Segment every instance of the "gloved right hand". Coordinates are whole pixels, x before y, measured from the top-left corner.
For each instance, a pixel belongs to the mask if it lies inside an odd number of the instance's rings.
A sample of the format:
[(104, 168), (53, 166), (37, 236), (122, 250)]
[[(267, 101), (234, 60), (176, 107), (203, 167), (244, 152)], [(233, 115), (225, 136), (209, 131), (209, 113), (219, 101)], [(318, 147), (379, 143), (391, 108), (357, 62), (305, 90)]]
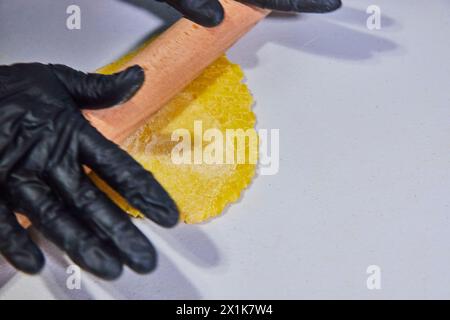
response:
[(0, 66), (0, 253), (16, 268), (28, 273), (37, 273), (44, 264), (43, 254), (15, 218), (14, 211), (25, 214), (42, 234), (66, 252), (72, 260), (81, 267), (98, 276), (107, 279), (118, 278), (125, 264), (138, 273), (147, 273), (154, 269), (156, 264), (156, 253), (150, 242), (134, 225), (126, 214), (92, 183), (84, 171), (82, 165), (87, 165), (134, 206), (149, 218), (165, 228), (177, 224), (179, 214), (174, 202), (153, 176), (116, 145), (102, 136), (81, 114), (81, 108), (104, 108), (116, 105), (130, 98), (140, 87), (144, 80), (144, 71), (137, 65), (115, 75), (86, 74), (62, 65), (46, 65), (35, 63), (7, 66)]
[[(219, 25), (224, 18), (224, 12), (223, 8), (218, 0), (157, 0), (159, 1), (167, 3), (176, 9), (189, 19), (205, 27), (211, 27)], [(341, 6), (341, 0), (242, 0), (242, 2), (260, 7), (279, 11), (292, 12), (324, 13), (333, 11), (337, 9)]]

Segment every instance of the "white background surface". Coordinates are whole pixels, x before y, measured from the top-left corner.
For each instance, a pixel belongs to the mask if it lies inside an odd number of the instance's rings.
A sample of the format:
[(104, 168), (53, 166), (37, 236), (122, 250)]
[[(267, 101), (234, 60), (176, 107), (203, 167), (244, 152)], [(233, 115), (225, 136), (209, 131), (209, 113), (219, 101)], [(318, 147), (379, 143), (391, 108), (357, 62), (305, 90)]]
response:
[[(139, 276), (127, 271), (119, 281), (107, 283), (83, 274), (81, 290), (67, 290), (65, 283), (67, 262), (58, 250), (41, 240), (47, 255), (47, 265), (40, 278), (18, 274), (0, 259), (0, 298), (191, 298), (450, 298), (450, 47), (448, 30), (450, 26), (450, 2), (445, 0), (424, 1), (412, 0), (346, 0), (344, 9), (330, 15), (273, 16), (267, 19), (229, 51), (229, 57), (245, 69), (248, 84), (257, 101), (254, 108), (258, 118), (258, 128), (280, 128), (280, 172), (274, 176), (258, 176), (238, 204), (231, 206), (221, 218), (200, 226), (181, 226), (167, 232), (146, 221), (137, 223), (160, 249), (160, 267), (150, 276)], [(121, 55), (151, 33), (176, 19), (174, 11), (164, 10), (165, 5), (152, 3), (140, 9), (141, 1), (99, 0), (0, 0), (0, 64), (24, 61), (60, 62), (85, 70), (93, 70)], [(82, 29), (77, 32), (65, 29), (66, 7), (73, 2), (82, 8)], [(375, 3), (382, 8), (382, 30), (371, 31), (366, 28), (366, 7)], [(374, 263), (382, 269), (382, 290), (371, 291), (366, 288), (366, 268)]]

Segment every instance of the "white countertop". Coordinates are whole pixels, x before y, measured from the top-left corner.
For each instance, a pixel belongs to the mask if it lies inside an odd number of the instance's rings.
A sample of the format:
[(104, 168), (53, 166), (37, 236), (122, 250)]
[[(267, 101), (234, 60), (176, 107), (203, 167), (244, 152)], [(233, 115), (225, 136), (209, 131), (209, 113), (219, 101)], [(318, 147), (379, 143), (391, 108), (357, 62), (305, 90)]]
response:
[[(110, 283), (97, 280), (83, 273), (81, 290), (67, 290), (66, 285), (66, 268), (68, 264), (59, 251), (41, 239), (47, 255), (47, 266), (40, 277), (20, 275), (0, 259), (0, 299), (25, 298), (212, 298), (374, 298), (450, 298), (450, 43), (448, 31), (450, 26), (450, 2), (446, 0), (423, 1), (415, 0), (345, 0), (345, 7), (337, 13), (326, 15), (302, 15), (283, 18), (280, 14), (269, 17), (230, 50), (229, 57), (244, 68), (249, 86), (257, 101), (254, 108), (258, 118), (258, 128), (280, 129), (280, 172), (273, 176), (258, 176), (239, 203), (232, 205), (224, 216), (204, 225), (192, 226), (183, 225), (168, 231), (142, 221), (137, 223), (159, 248), (160, 262), (158, 270), (149, 276), (139, 276), (127, 271), (121, 279)], [(155, 2), (143, 10), (139, 6), (140, 0), (57, 0), (0, 0), (0, 64), (24, 61), (60, 62), (85, 70), (93, 70), (119, 56), (152, 32), (178, 18), (174, 11), (160, 11), (165, 6)], [(74, 31), (65, 29), (66, 7), (74, 2), (82, 8), (82, 29)], [(382, 11), (381, 30), (368, 30), (366, 8), (373, 4), (379, 5)], [(381, 290), (368, 290), (366, 269), (370, 264), (381, 267)]]

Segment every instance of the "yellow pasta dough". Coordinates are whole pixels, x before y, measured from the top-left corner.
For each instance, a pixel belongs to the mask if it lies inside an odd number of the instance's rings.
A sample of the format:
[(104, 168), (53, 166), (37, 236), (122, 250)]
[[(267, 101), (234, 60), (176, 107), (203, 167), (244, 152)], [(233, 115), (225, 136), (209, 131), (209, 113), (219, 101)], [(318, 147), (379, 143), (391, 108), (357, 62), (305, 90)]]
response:
[[(223, 56), (217, 60), (132, 136), (126, 141), (124, 148), (139, 162), (156, 177), (177, 203), (184, 221), (188, 223), (198, 223), (220, 214), (228, 204), (236, 201), (255, 175), (256, 163), (211, 164), (201, 163), (176, 164), (171, 157), (172, 149), (178, 143), (171, 139), (173, 131), (180, 128), (189, 131), (194, 139), (198, 132), (194, 130), (195, 124), (201, 122), (203, 132), (213, 128), (220, 130), (225, 138), (227, 129), (243, 129), (257, 136), (254, 128), (256, 119), (252, 109), (253, 99), (246, 85), (242, 83), (244, 75), (240, 67)], [(93, 180), (115, 201), (126, 211), (135, 217), (139, 217), (140, 213), (109, 188), (98, 178), (93, 175)], [(137, 53), (133, 52), (98, 71), (109, 74), (117, 71)], [(257, 148), (252, 148), (249, 138), (245, 143), (247, 158), (250, 152), (257, 159)]]

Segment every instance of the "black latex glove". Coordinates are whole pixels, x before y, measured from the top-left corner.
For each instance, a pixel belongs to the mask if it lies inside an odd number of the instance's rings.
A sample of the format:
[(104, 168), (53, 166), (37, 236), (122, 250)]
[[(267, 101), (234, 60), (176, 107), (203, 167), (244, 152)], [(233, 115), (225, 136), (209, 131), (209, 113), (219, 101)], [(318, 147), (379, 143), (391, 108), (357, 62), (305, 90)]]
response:
[[(176, 9), (189, 19), (201, 25), (208, 27), (218, 26), (224, 17), (224, 10), (218, 0), (158, 0), (167, 3)], [(333, 11), (337, 9), (341, 6), (341, 0), (242, 0), (242, 2), (264, 8), (281, 11), (292, 12), (324, 13)]]
[(156, 265), (156, 253), (148, 239), (136, 228), (127, 215), (93, 184), (83, 171), (82, 165), (88, 166), (132, 204), (149, 218), (164, 227), (172, 227), (177, 223), (179, 215), (175, 204), (158, 182), (125, 152), (104, 137), (86, 121), (80, 112), (81, 108), (104, 108), (124, 102), (138, 90), (144, 81), (144, 73), (140, 67), (135, 66), (114, 75), (85, 74), (62, 65), (47, 65), (32, 63), (0, 67), (0, 253), (16, 268), (28, 273), (37, 273), (44, 264), (43, 254), (22, 227), (16, 221), (14, 211), (24, 213), (40, 232), (67, 253), (76, 264), (99, 277), (112, 280), (120, 275), (124, 264), (139, 273), (150, 272)]

